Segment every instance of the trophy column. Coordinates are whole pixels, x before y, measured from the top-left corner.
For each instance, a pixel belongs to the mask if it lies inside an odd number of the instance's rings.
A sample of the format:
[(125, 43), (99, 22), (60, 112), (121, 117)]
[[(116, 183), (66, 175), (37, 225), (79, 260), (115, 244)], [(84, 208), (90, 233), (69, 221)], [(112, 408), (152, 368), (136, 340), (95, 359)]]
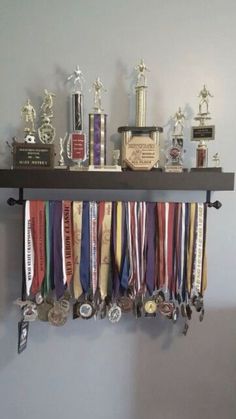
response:
[(86, 159), (87, 155), (86, 136), (84, 130), (84, 99), (82, 91), (82, 83), (84, 79), (82, 72), (78, 65), (73, 73), (67, 78), (68, 81), (73, 80), (74, 87), (74, 91), (71, 96), (72, 104), (72, 131), (69, 136), (69, 140), (67, 146), (67, 155), (70, 160), (74, 163), (74, 166), (70, 167), (70, 170), (76, 170), (80, 169), (85, 170), (82, 164)]
[(157, 168), (159, 164), (159, 134), (164, 131), (161, 127), (151, 126), (146, 126), (147, 91), (146, 78), (146, 71), (149, 71), (142, 59), (139, 65), (135, 68), (137, 71), (137, 80), (135, 89), (136, 93), (136, 111), (135, 126), (127, 126), (119, 127), (118, 130), (122, 135), (122, 166), (124, 169), (128, 167), (133, 170), (150, 170), (153, 168)]

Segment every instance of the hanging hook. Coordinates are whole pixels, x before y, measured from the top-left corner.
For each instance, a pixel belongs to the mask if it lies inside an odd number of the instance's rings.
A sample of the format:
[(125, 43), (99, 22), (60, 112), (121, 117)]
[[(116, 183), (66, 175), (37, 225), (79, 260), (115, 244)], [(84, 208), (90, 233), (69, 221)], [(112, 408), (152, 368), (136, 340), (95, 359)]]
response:
[(206, 194), (206, 203), (208, 206), (209, 207), (214, 207), (216, 209), (220, 209), (222, 207), (222, 203), (220, 201), (216, 200), (215, 202), (211, 202), (211, 191), (207, 191)]
[(17, 204), (19, 205), (23, 205), (24, 201), (23, 188), (19, 188), (19, 198), (17, 199), (11, 197), (7, 200), (7, 204), (11, 206), (13, 206)]

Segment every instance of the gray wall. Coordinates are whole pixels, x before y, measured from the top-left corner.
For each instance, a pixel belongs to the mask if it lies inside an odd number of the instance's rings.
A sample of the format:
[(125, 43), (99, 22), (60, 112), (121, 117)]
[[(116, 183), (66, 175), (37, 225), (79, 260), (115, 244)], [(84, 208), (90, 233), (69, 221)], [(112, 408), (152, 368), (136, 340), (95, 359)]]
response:
[[(36, 323), (31, 326), (28, 350), (19, 357), (16, 352), (18, 310), (11, 303), (20, 294), (21, 278), (21, 207), (7, 208), (6, 199), (17, 191), (0, 190), (0, 267), (0, 418), (12, 419), (81, 417), (103, 419), (137, 419), (150, 418), (171, 419), (175, 418), (232, 419), (236, 418), (236, 338), (235, 321), (236, 307), (235, 254), (236, 250), (235, 223), (236, 200), (233, 192), (215, 193), (214, 197), (224, 202), (221, 211), (209, 210), (208, 246), (209, 284), (206, 296), (206, 318), (201, 325), (195, 315), (187, 338), (182, 337), (180, 324), (175, 326), (163, 320), (137, 322), (129, 317), (114, 327), (106, 321), (71, 321), (63, 328), (58, 330), (46, 324)], [(169, 120), (180, 104), (184, 108), (189, 119), (186, 125), (186, 165), (190, 167), (194, 160), (194, 147), (189, 141), (189, 130), (198, 102), (197, 95), (204, 82), (215, 96), (211, 103), (211, 110), (216, 126), (216, 141), (209, 146), (210, 157), (218, 150), (225, 171), (233, 171), (235, 167), (235, 105), (236, 85), (235, 28), (236, 6), (234, 0), (178, 0), (147, 0), (98, 0), (50, 0), (0, 0), (0, 48), (1, 54), (0, 77), (1, 88), (0, 103), (0, 167), (10, 167), (10, 154), (4, 142), (14, 135), (23, 136), (19, 110), (29, 96), (38, 110), (43, 89), (48, 88), (56, 93), (55, 110), (55, 124), (58, 136), (63, 136), (68, 127), (68, 88), (65, 84), (65, 78), (79, 62), (86, 76), (86, 109), (91, 110), (92, 101), (88, 91), (93, 80), (99, 74), (109, 91), (104, 97), (104, 105), (109, 115), (109, 136), (111, 148), (118, 143), (117, 127), (133, 121), (133, 98), (131, 92), (134, 66), (142, 56), (151, 70), (148, 78), (149, 90), (149, 123), (157, 123), (165, 127), (163, 146), (170, 130)], [(27, 191), (27, 197), (47, 197), (98, 198), (97, 193)], [(159, 195), (144, 192), (140, 195), (145, 199), (158, 199)], [(187, 199), (205, 199), (201, 194), (183, 195)], [(170, 195), (162, 193), (160, 198), (171, 199)], [(112, 195), (107, 192), (101, 195), (108, 199)]]

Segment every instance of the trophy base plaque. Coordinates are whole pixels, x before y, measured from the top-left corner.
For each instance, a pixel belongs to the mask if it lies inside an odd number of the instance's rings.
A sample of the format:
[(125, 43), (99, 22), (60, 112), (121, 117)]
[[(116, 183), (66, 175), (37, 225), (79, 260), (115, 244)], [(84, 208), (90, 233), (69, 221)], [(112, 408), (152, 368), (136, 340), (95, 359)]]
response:
[(198, 167), (196, 168), (191, 168), (191, 171), (198, 172), (204, 172), (202, 171), (209, 172), (222, 172), (222, 167)]
[(165, 168), (165, 172), (174, 173), (181, 173), (183, 172), (183, 168), (182, 166), (174, 165), (166, 165)]
[(122, 171), (121, 166), (117, 165), (107, 165), (103, 166), (97, 165), (99, 166), (93, 165), (89, 165), (88, 170), (91, 171), (101, 171), (105, 172)]
[(151, 127), (133, 127), (126, 126), (118, 128), (118, 132), (122, 134), (122, 167), (124, 170), (127, 166), (133, 170), (140, 170), (149, 171), (154, 167), (158, 167), (159, 161), (159, 134), (164, 130), (160, 127), (153, 126)]
[(54, 169), (54, 146), (51, 144), (38, 144), (16, 143), (16, 141), (13, 145), (13, 169)]

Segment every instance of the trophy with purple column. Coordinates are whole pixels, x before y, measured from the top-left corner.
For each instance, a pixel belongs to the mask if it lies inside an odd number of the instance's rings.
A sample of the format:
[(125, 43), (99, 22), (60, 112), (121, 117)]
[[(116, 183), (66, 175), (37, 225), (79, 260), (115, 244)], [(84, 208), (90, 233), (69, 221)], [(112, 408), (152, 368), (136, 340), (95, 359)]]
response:
[(106, 92), (105, 87), (98, 76), (92, 85), (94, 97), (94, 105), (93, 112), (89, 114), (89, 170), (102, 169), (106, 164), (106, 134), (107, 116), (104, 112), (104, 109), (102, 108), (101, 97), (102, 92)]

